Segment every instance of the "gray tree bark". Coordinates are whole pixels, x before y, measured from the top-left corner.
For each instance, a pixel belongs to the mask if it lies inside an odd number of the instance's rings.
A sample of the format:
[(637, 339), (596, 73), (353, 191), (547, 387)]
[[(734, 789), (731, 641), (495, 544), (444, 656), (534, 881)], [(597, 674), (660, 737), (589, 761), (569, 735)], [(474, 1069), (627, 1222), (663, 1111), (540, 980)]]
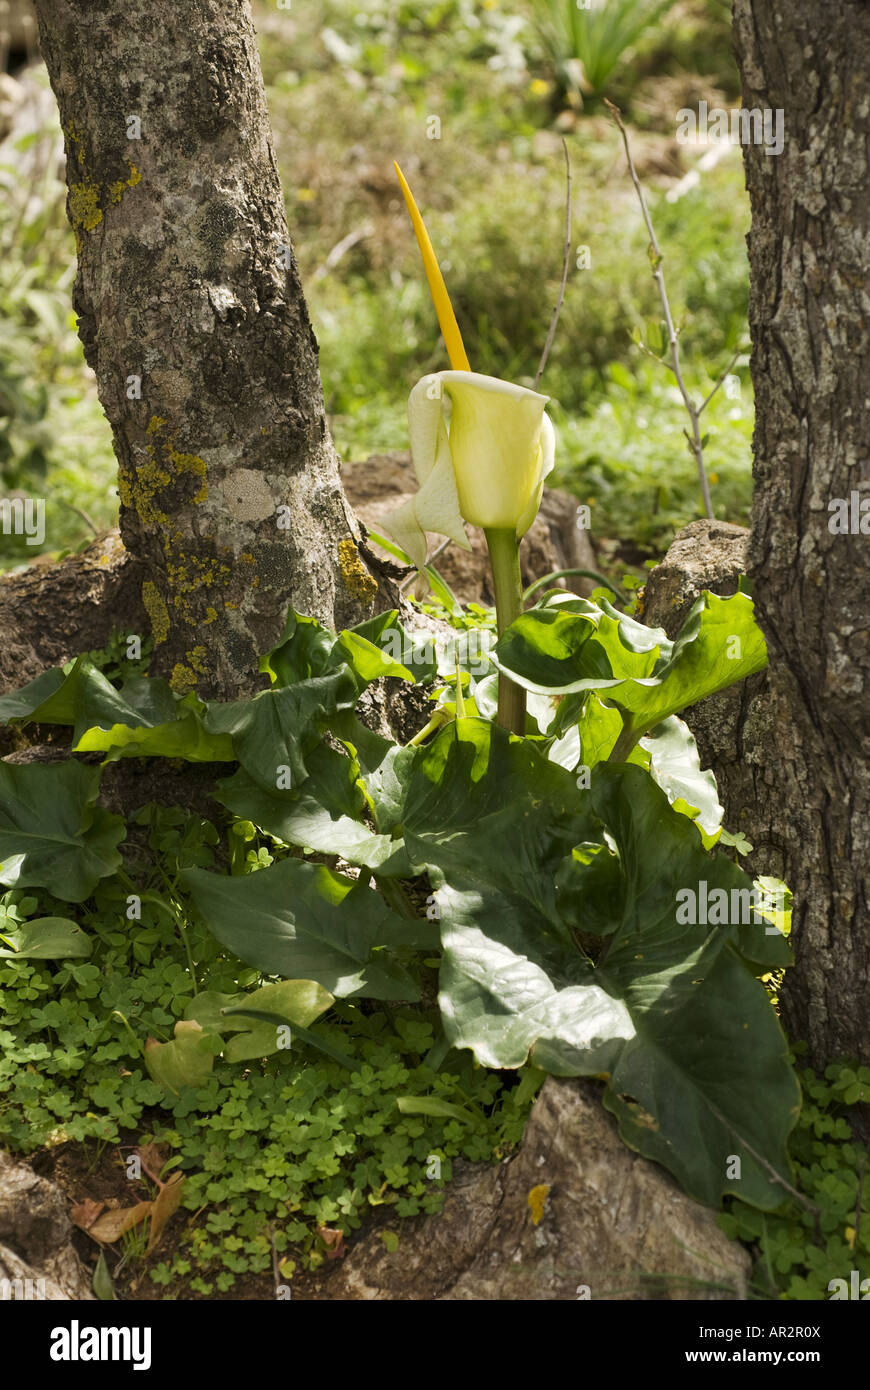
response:
[(870, 1061), (870, 576), (867, 533), (833, 531), (837, 498), (846, 504), (870, 497), (870, 65), (870, 7), (861, 0), (822, 5), (816, 0), (734, 0), (735, 41), (743, 85), (743, 106), (783, 110), (785, 141), (781, 155), (767, 155), (759, 143), (743, 147), (753, 217), (750, 238), (752, 369), (756, 400), (753, 525), (748, 560), (757, 612), (770, 652), (769, 693), (760, 712), (748, 701), (736, 734), (758, 753), (759, 731), (768, 731), (763, 775), (754, 774), (750, 838), (762, 837), (772, 872), (780, 869), (795, 893), (794, 936), (797, 964), (786, 978), (781, 1007), (792, 1037), (806, 1039), (815, 1063), (845, 1052)]
[(60, 109), (67, 157), (68, 207), (80, 257), (73, 299), (82, 339), (115, 440), (124, 543), (146, 570), (141, 594), (156, 640), (155, 665), (181, 693), (196, 686), (204, 695), (241, 693), (261, 685), (256, 658), (278, 639), (288, 606), (338, 626), (372, 611), (379, 585), (359, 554), (359, 530), (344, 499), (336, 456), (326, 424), (314, 337), (287, 228), (248, 0), (37, 0), (40, 42)]

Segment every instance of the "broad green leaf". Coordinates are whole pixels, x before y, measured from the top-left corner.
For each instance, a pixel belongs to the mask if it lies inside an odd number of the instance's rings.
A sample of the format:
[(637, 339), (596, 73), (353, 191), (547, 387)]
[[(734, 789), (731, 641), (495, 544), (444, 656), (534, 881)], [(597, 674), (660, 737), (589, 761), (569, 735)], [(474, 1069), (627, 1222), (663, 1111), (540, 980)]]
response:
[(11, 949), (0, 949), (0, 957), (16, 956), (20, 958), (56, 959), (91, 956), (92, 940), (73, 922), (66, 918), (54, 917), (42, 917), (22, 923), (15, 931), (4, 935), (0, 939), (9, 943)]
[(242, 1021), (232, 1021), (224, 1016), (222, 1011), (243, 1002), (247, 996), (244, 991), (231, 994), (226, 994), (219, 991), (206, 990), (200, 992), (190, 1000), (185, 1009), (185, 1019), (199, 1024), (203, 1031), (223, 1035), (244, 1028)]
[(651, 728), (671, 715), (764, 668), (767, 663), (766, 643), (754, 620), (752, 599), (741, 593), (723, 599), (712, 593), (704, 593), (693, 606), (675, 643), (670, 657), (649, 680), (626, 681), (608, 696), (627, 713), (631, 727), (640, 732)]
[(398, 610), (390, 610), (339, 634), (338, 642), (359, 681), (364, 685), (385, 675), (412, 681), (429, 681), (435, 677), (437, 666), (432, 635), (412, 634), (398, 621)]
[(19, 690), (0, 696), (0, 723), (6, 724), (14, 720), (23, 721), (30, 718), (34, 710), (47, 703), (51, 697), (55, 695), (66, 679), (61, 669), (50, 669)]
[(664, 790), (670, 803), (677, 809), (693, 818), (708, 835), (715, 835), (721, 828), (724, 809), (719, 801), (715, 778), (712, 772), (701, 770), (698, 750), (693, 736), (687, 725), (674, 715), (649, 730), (632, 751), (630, 761), (647, 766), (656, 783)]
[(65, 677), (62, 671), (49, 671), (23, 689), (0, 699), (0, 719), (73, 726), (73, 746), (76, 751), (105, 751), (113, 758), (144, 755), (182, 757), (190, 761), (225, 761), (234, 759), (231, 739), (206, 735), (200, 716), (205, 707), (192, 695), (179, 699), (165, 680), (143, 677), (132, 678), (119, 692), (86, 657), (79, 657)]
[(597, 982), (592, 965), (568, 945), (556, 945), (547, 915), (515, 890), (507, 894), (491, 888), (485, 901), (476, 885), (443, 886), (438, 889), (444, 957), (441, 974), (439, 1001), (447, 1037), (455, 1048), (470, 1047), (479, 1063), (495, 1068), (518, 1068), (528, 1061), (556, 1075), (597, 1074), (613, 1068), (624, 1042), (634, 1036), (634, 1027), (625, 1004)]
[(351, 670), (343, 664), (334, 671), (289, 685), (278, 685), (247, 700), (210, 704), (204, 722), (208, 733), (230, 735), (237, 759), (260, 787), (269, 792), (287, 785), (294, 789), (308, 777), (306, 758), (321, 742), (320, 724), (339, 711), (352, 709), (358, 694)]
[(40, 886), (66, 902), (81, 902), (89, 896), (100, 879), (116, 872), (122, 861), (116, 847), (126, 834), (123, 819), (95, 805), (102, 770), (73, 761), (56, 764), (0, 765), (0, 883), (17, 887)]
[(308, 776), (299, 789), (264, 791), (243, 768), (230, 779), (218, 784), (217, 799), (241, 819), (247, 819), (277, 839), (321, 852), (338, 854), (351, 863), (392, 875), (410, 874), (410, 866), (401, 841), (373, 831), (362, 818), (368, 805), (360, 775), (359, 762), (321, 743), (307, 759)]
[[(264, 1057), (280, 1049), (280, 1036), (278, 1030), (283, 1026), (305, 1029), (333, 1004), (333, 996), (318, 983), (308, 980), (284, 980), (261, 988), (227, 1006), (232, 1012), (225, 1020), (230, 1023), (243, 1026), (228, 1042), (224, 1050), (225, 1060), (233, 1062)], [(258, 1013), (276, 1016), (274, 1021), (256, 1020)], [(247, 1023), (241, 1015), (241, 1011), (246, 1009), (252, 1012)]]
[[(697, 745), (687, 725), (674, 715), (650, 730), (633, 748), (627, 760), (647, 768), (655, 781), (666, 793), (671, 804), (697, 821), (707, 835), (715, 837), (721, 829), (723, 811), (712, 772), (701, 770)], [(577, 719), (552, 744), (549, 757), (571, 771), (583, 766), (591, 770), (610, 755), (623, 728), (622, 716), (616, 707), (603, 700), (598, 692), (590, 691), (585, 694), (567, 696), (560, 711), (559, 724), (563, 729), (572, 715)]]
[(197, 1088), (205, 1083), (213, 1069), (217, 1042), (211, 1034), (204, 1032), (196, 1022), (183, 1020), (175, 1024), (174, 1039), (166, 1043), (160, 1043), (150, 1038), (146, 1043), (144, 1057), (146, 1069), (153, 1080), (165, 1086), (177, 1096), (184, 1086)]
[[(300, 1041), (318, 1050), (352, 1071), (359, 1070), (359, 1063), (332, 1044), (323, 1036), (296, 1024), (291, 1027), (291, 1045), (293, 1040)], [(253, 1009), (247, 1006), (229, 1010), (231, 1014), (257, 1020), (260, 1026), (265, 1026), (270, 1037), (275, 1037), (278, 1029), (283, 1025), (290, 1027), (288, 1020), (277, 1014)], [(237, 1043), (244, 1044), (244, 1039), (237, 1038), (231, 1039), (230, 1050)], [(228, 1060), (234, 1060), (228, 1050), (227, 1056)]]
[[(247, 1057), (265, 1056), (277, 1049), (274, 1027), (268, 1036), (265, 1026), (256, 1028), (245, 1018), (227, 1011), (240, 1010), (247, 1006), (255, 1010), (281, 1014), (287, 1023), (304, 1027), (321, 1015), (333, 1003), (333, 997), (316, 982), (305, 980), (286, 980), (264, 986), (250, 993), (240, 992), (230, 995), (215, 991), (202, 991), (189, 1002), (185, 1010), (185, 1019), (197, 1022), (204, 1031), (224, 1035), (232, 1033), (258, 1034), (256, 1041), (257, 1048), (264, 1042), (262, 1049), (231, 1056), (226, 1052), (227, 1060), (240, 1060), (243, 1055)], [(247, 1040), (238, 1039), (246, 1045)]]
[(385, 999), (417, 999), (418, 992), (412, 980), (396, 962), (375, 948), (403, 941), (408, 931), (405, 922), (388, 908), (380, 895), (359, 880), (355, 882), (323, 866), (289, 858), (250, 875), (235, 878), (193, 869), (185, 870), (181, 876), (205, 922), (219, 941), (243, 960), (268, 974), (315, 981), (337, 997), (356, 995)]
[(160, 708), (162, 701), (154, 699), (153, 682), (148, 678), (139, 678), (124, 686), (119, 696), (126, 704), (122, 721), (111, 724), (89, 725), (76, 742), (76, 751), (106, 751), (109, 761), (125, 756), (146, 756), (179, 757), (191, 762), (231, 762), (236, 758), (232, 740), (227, 734), (207, 733), (203, 721), (204, 705), (192, 693), (175, 702), (170, 718), (160, 718), (168, 711)]
[(269, 674), (271, 680), (279, 686), (293, 685), (329, 674), (339, 668), (346, 660), (346, 654), (337, 647), (337, 636), (316, 621), (290, 610), (281, 639), (276, 647), (260, 659), (259, 669)]
[[(577, 792), (572, 775), (544, 760), (533, 748), (477, 721), (463, 721), (440, 735), (413, 770), (406, 798), (404, 827), (414, 861), (425, 858), (436, 886), (444, 951), (440, 999), (446, 1034), (455, 1047), (471, 1047), (480, 1063), (513, 1068), (527, 1061), (558, 1074), (610, 1075), (609, 1098), (629, 1143), (668, 1166), (694, 1195), (713, 1204), (729, 1189), (762, 1206), (776, 1206), (783, 1196), (769, 1172), (789, 1178), (786, 1138), (796, 1116), (797, 1091), (785, 1043), (763, 988), (753, 975), (789, 961), (788, 946), (780, 934), (768, 935), (764, 921), (741, 916), (751, 882), (725, 855), (707, 855), (692, 823), (671, 806), (642, 767), (596, 767), (590, 793)], [(683, 919), (681, 892), (691, 888), (699, 903), (718, 890), (726, 905), (722, 926)], [(610, 933), (597, 966), (579, 948), (579, 938)], [(730, 1186), (725, 1176), (729, 1154), (741, 1156), (743, 1180)], [(509, 767), (514, 831), (504, 813), (504, 785)], [(457, 788), (464, 781), (468, 804), (463, 810)], [(590, 807), (600, 827), (590, 834)]]
[(608, 689), (624, 679), (650, 677), (667, 643), (665, 633), (646, 628), (605, 605), (600, 607), (583, 600), (583, 611), (574, 611), (574, 604), (551, 604), (522, 613), (499, 639), (495, 648), (495, 664), (528, 690), (541, 694), (566, 694), (598, 687)]
[(568, 694), (595, 689), (624, 712), (626, 724), (636, 737), (683, 709), (765, 667), (767, 660), (765, 641), (754, 620), (752, 600), (742, 592), (724, 599), (705, 591), (692, 608), (676, 641), (671, 645), (663, 633), (617, 614), (605, 600), (594, 613), (574, 611), (574, 603), (535, 609), (520, 616), (502, 636), (496, 648), (496, 664), (527, 690)]

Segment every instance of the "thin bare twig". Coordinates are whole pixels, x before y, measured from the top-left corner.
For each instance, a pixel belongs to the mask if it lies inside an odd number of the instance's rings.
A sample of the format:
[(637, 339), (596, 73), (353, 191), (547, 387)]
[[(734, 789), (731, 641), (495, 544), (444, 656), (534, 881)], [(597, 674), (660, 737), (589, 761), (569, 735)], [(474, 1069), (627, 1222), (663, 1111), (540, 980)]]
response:
[(78, 506), (64, 500), (63, 503), (68, 509), (76, 513), (86, 524), (92, 531), (95, 536), (100, 535), (100, 529), (85, 511)]
[(271, 1247), (273, 1276), (276, 1298), (280, 1297), (281, 1285), (281, 1280), (277, 1250), (274, 1237), (274, 1232), (271, 1226), (269, 1228), (269, 1235)]
[(645, 196), (639, 180), (632, 156), (627, 132), (619, 108), (605, 98), (605, 103), (620, 131), (627, 158), (629, 172), (639, 200), (649, 239), (650, 259), (653, 277), (657, 285), (672, 358), (672, 369), (691, 423), (692, 434), (686, 436), (697, 465), (705, 516), (712, 519), (714, 515), (703, 458), (703, 447), (700, 429), (700, 412), (689, 395), (682, 374), (679, 352), (678, 335), (674, 323), (666, 290), (662, 268), (662, 255), (651, 220)]
[(564, 300), (570, 265), (571, 249), (571, 207), (572, 175), (568, 147), (564, 137), (562, 143), (566, 167), (565, 239), (562, 276), (558, 299), (556, 303), (534, 383), (534, 388), (536, 391), (546, 365), (554, 338)]
[(313, 284), (329, 274), (346, 254), (350, 250), (361, 241), (374, 235), (375, 229), (371, 222), (365, 222), (349, 233), (331, 249), (323, 264), (316, 269), (311, 278)]
[(718, 379), (710, 392), (698, 409), (698, 415), (700, 416), (722, 385), (730, 373), (732, 368), (744, 350), (743, 347), (739, 347), (734, 353), (728, 365)]

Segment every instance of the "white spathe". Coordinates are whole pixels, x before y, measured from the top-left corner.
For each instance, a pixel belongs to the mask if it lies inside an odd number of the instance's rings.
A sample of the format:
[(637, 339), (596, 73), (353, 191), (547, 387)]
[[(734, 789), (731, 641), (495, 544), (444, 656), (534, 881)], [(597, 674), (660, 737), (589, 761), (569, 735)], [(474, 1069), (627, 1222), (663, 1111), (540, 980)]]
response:
[(555, 434), (545, 409), (550, 397), (493, 377), (462, 371), (445, 371), (428, 375), (415, 385), (409, 397), (409, 432), (412, 460), (420, 487), (415, 497), (384, 519), (384, 526), (420, 569), (425, 565), (427, 553), (426, 530), (448, 536), (466, 549), (470, 548), (462, 520), (485, 529), (513, 529), (519, 540), (530, 527), (539, 508), (543, 484), (554, 464)]

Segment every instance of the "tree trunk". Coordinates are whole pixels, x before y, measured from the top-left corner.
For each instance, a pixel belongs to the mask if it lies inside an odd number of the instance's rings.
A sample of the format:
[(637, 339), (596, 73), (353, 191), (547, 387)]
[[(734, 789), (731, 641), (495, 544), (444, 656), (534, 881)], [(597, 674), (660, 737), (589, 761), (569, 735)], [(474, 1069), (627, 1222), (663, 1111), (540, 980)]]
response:
[(807, 1039), (815, 1063), (844, 1052), (870, 1061), (870, 580), (867, 530), (854, 529), (861, 498), (870, 498), (870, 178), (870, 8), (861, 0), (825, 5), (815, 0), (734, 0), (735, 35), (745, 108), (770, 108), (784, 112), (784, 146), (781, 154), (767, 155), (762, 144), (746, 144), (744, 154), (752, 211), (750, 239), (752, 366), (757, 416), (754, 443), (754, 516), (748, 563), (759, 620), (770, 648), (770, 693), (778, 714), (768, 740), (765, 781), (755, 780), (760, 799), (752, 815), (781, 857), (783, 873), (795, 893), (794, 936), (798, 964), (787, 976), (781, 1004), (792, 1037)]
[(344, 499), (335, 452), (327, 428), (314, 339), (287, 228), (248, 0), (147, 0), (36, 0), (41, 46), (60, 108), (67, 157), (68, 207), (80, 257), (73, 299), (87, 360), (94, 369), (118, 458), (122, 540), (148, 573), (141, 592), (156, 640), (155, 665), (181, 693), (196, 686), (203, 695), (238, 693), (258, 687), (257, 657), (279, 638), (287, 606), (337, 625), (371, 612), (379, 587), (360, 557), (357, 527)]

